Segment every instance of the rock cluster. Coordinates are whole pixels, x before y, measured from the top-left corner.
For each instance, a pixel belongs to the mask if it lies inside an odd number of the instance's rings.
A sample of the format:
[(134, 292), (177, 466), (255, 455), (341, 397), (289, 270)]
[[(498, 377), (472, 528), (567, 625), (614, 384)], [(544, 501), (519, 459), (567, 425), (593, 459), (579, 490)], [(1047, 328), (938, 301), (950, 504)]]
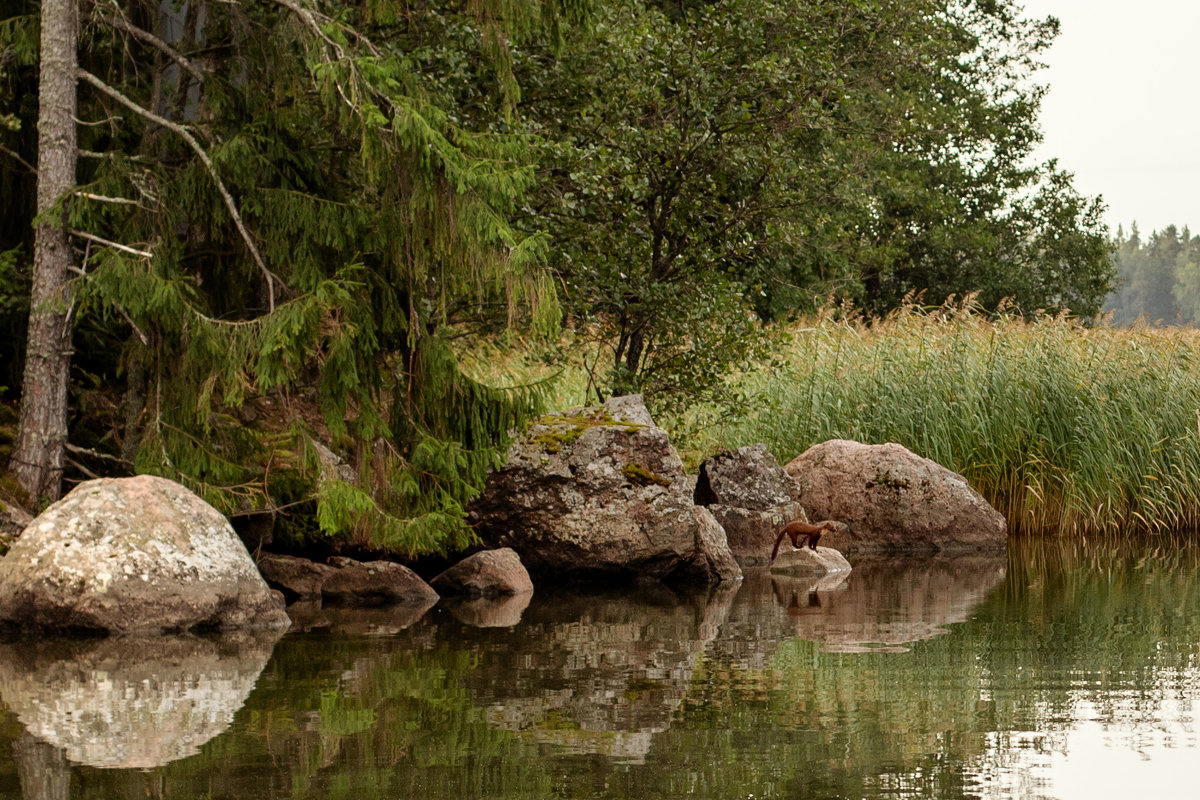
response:
[(654, 424), (639, 395), (611, 399), (603, 405), (545, 417), (511, 446), (506, 463), (490, 475), (483, 492), (470, 507), (471, 523), (487, 543), (514, 549), (533, 575), (550, 575), (561, 578), (650, 578), (703, 585), (741, 578), (741, 573), (716, 522), (704, 509), (697, 509), (683, 465), (666, 432)]
[(257, 568), (227, 520), (184, 487), (154, 476), (87, 481), (30, 523), (0, 563), (0, 627), (152, 634), (195, 629), (287, 628), (284, 598), (312, 605), (308, 627), (335, 625), (323, 605), (394, 606), (375, 626), (382, 630), (399, 629), (417, 619), (443, 595), (457, 598), (446, 609), (469, 624), (514, 625), (528, 606), (535, 576), (558, 580), (623, 578), (705, 586), (742, 580), (741, 564), (767, 563), (780, 525), (795, 519), (833, 519), (848, 524), (813, 549), (783, 548), (772, 570), (830, 575), (850, 568), (844, 557), (829, 544), (846, 551), (947, 551), (1004, 549), (1006, 522), (962, 477), (895, 444), (867, 445), (837, 439), (816, 445), (782, 468), (761, 443), (713, 455), (691, 482), (666, 432), (655, 425), (639, 396), (544, 417), (511, 446), (505, 465), (494, 471), (468, 513), (476, 532), (494, 549), (477, 552), (427, 583), (403, 564), (334, 557), (324, 564), (285, 555), (262, 554)]

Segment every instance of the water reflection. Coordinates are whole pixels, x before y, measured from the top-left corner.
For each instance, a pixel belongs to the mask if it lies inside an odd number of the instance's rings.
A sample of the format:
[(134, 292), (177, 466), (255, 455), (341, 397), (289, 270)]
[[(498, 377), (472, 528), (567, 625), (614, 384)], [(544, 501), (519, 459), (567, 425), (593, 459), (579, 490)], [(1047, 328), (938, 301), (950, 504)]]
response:
[[(539, 591), (519, 613), (440, 604), (414, 620), (377, 608), (328, 618), (280, 640), (234, 724), (194, 755), (148, 770), (86, 768), (70, 763), (61, 737), (51, 745), (11, 723), (0, 730), (0, 800), (21, 796), (90, 799), (162, 797), (377, 800), (415, 796), (425, 800), (668, 797), (804, 797), (929, 798), (1094, 797), (1106, 787), (1139, 785), (1169, 795), (1163, 775), (1181, 776), (1200, 754), (1195, 708), (1200, 707), (1200, 558), (1162, 561), (1103, 552), (1095, 563), (1073, 556), (1060, 562), (1016, 549), (1009, 566), (987, 557), (860, 562), (848, 577), (808, 582), (751, 570), (742, 584), (708, 596), (680, 596), (664, 590), (582, 593)], [(73, 695), (59, 684), (58, 694), (12, 704), (23, 724), (40, 735), (81, 722)], [(66, 675), (111, 669), (94, 656), (82, 667), (63, 658), (55, 669)], [(33, 674), (37, 653), (5, 658), (5, 671)], [(141, 683), (180, 682), (169, 663), (141, 676)], [(59, 716), (33, 724), (42, 704)]]
[(34, 741), (23, 738), (15, 748), (18, 764), (30, 764), (30, 774), (55, 772), (46, 765), (64, 758), (73, 763), (104, 768), (150, 768), (192, 755), (205, 743), (228, 729), (270, 657), (279, 632), (256, 632), (207, 637), (108, 638), (85, 640), (20, 640), (0, 644), (0, 696)]
[(435, 598), (417, 603), (402, 603), (372, 606), (323, 605), (320, 600), (294, 602), (286, 608), (291, 621), (293, 632), (320, 632), (354, 636), (393, 636), (419, 622), (439, 601)]
[(1005, 579), (1007, 559), (1005, 555), (930, 556), (918, 559), (866, 559), (855, 562), (854, 571), (839, 580), (837, 575), (809, 581), (772, 575), (772, 590), (776, 601), (787, 609), (795, 636), (823, 643), (827, 652), (854, 652), (867, 651), (906, 652), (911, 643), (944, 634), (950, 625), (962, 623)]
[(506, 641), (480, 647), (480, 668), (469, 676), (467, 684), (477, 702), (486, 706), (488, 723), (495, 728), (514, 732), (527, 741), (551, 746), (558, 752), (602, 755), (622, 763), (643, 763), (655, 734), (667, 729), (691, 682), (699, 658), (720, 631), (739, 587), (724, 585), (710, 593), (681, 598), (662, 587), (608, 595), (559, 593), (543, 596), (526, 611), (524, 624)]
[(457, 619), (467, 625), (484, 628), (495, 627), (513, 627), (519, 623), (525, 610), (532, 600), (532, 593), (526, 592), (520, 594), (495, 596), (443, 598), (441, 602)]

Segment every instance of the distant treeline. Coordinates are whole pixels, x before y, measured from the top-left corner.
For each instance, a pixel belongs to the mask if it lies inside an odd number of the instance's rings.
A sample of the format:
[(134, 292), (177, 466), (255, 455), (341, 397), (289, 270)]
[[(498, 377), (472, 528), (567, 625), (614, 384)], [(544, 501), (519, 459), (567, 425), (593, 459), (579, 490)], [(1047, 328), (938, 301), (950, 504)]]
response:
[(1187, 226), (1180, 228), (1170, 225), (1143, 238), (1135, 221), (1127, 232), (1119, 226), (1114, 243), (1118, 277), (1118, 290), (1106, 300), (1104, 307), (1116, 324), (1126, 324), (1141, 320), (1151, 324), (1190, 324), (1200, 321), (1200, 236), (1193, 236)]

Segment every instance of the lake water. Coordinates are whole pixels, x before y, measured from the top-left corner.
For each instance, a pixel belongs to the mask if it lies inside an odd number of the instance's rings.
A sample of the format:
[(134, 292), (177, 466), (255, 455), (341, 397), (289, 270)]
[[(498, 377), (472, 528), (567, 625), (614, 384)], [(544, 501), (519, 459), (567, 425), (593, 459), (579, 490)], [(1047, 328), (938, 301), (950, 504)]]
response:
[(278, 640), (272, 637), (16, 642), (0, 646), (0, 798), (423, 798), (1023, 798), (1188, 797), (1200, 755), (1196, 711), (1200, 697), (1200, 561), (1194, 552), (1120, 553), (1082, 547), (1021, 545), (1006, 558), (971, 557), (859, 562), (850, 576), (816, 582), (752, 571), (743, 584), (700, 597), (682, 597), (664, 589), (596, 593), (543, 591), (501, 607), (469, 604), (347, 612), (295, 609), (300, 625)]

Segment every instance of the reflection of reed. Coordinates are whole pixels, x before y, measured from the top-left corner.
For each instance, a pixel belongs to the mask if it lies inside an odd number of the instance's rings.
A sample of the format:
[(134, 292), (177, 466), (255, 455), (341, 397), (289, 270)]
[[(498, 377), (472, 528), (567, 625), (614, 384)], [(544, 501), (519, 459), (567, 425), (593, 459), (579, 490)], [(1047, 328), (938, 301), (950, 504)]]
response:
[(208, 638), (194, 636), (142, 638), (121, 637), (89, 640), (22, 641), (0, 645), (0, 695), (30, 735), (61, 752), (72, 762), (105, 768), (150, 768), (194, 754), (206, 742), (226, 730), (252, 690), (281, 633), (254, 632)]

